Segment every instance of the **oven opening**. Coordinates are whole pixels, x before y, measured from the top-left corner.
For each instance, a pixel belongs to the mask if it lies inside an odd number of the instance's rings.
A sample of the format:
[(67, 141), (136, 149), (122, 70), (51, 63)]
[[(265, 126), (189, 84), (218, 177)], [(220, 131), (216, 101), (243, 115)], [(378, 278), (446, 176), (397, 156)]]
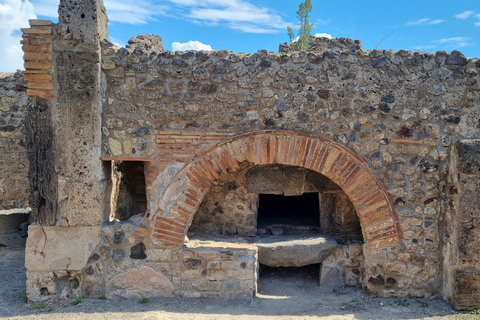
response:
[(283, 235), (309, 233), (319, 233), (320, 216), (319, 207), (319, 193), (305, 193), (298, 196), (287, 196), (271, 194), (259, 194), (259, 201), (257, 223), (257, 234), (264, 234)]

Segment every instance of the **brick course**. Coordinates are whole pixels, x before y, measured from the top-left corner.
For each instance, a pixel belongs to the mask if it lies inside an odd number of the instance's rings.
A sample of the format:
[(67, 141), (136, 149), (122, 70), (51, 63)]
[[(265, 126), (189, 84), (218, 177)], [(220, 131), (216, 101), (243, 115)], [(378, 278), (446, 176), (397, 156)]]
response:
[(53, 49), (52, 22), (48, 20), (34, 19), (29, 20), (30, 28), (22, 28), (23, 35), (22, 48), (24, 55), (25, 80), (28, 84), (27, 96), (32, 97), (37, 97), (50, 98), (54, 96), (49, 92), (53, 89), (52, 76), (50, 75), (52, 66), (53, 54), (52, 56)]

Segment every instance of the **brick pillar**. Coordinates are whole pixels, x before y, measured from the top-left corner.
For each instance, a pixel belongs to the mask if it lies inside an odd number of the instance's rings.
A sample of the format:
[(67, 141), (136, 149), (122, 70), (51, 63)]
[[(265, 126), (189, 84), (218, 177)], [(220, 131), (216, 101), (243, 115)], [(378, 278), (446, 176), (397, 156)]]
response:
[(28, 84), (27, 95), (30, 97), (40, 97), (49, 98), (53, 97), (51, 90), (53, 89), (52, 78), (53, 41), (52, 28), (52, 21), (36, 19), (29, 20), (30, 28), (22, 28), (23, 35), (22, 46), (24, 53), (24, 79)]
[[(48, 22), (35, 21), (30, 29), (24, 29), (25, 63), (29, 94), (35, 97), (36, 107), (31, 112), (37, 116), (32, 118), (32, 142), (32, 153), (37, 155), (31, 162), (31, 167), (37, 168), (35, 184), (38, 190), (36, 200), (43, 213), (29, 229), (29, 235), (26, 247), (27, 293), (31, 300), (43, 300), (51, 296), (76, 296), (82, 294), (83, 270), (95, 246), (99, 243), (100, 225), (108, 215), (108, 197), (105, 186), (106, 175), (101, 160), (101, 114), (102, 110), (101, 61), (100, 41), (107, 37), (107, 18), (102, 0), (81, 1), (69, 0), (60, 0), (58, 25), (50, 26)], [(40, 120), (44, 122), (44, 127), (48, 128), (40, 138), (34, 131)], [(40, 166), (44, 153), (52, 170), (45, 172)], [(53, 27), (53, 48), (38, 39), (50, 39)], [(45, 201), (51, 205), (45, 206)]]
[(22, 28), (23, 35), (22, 46), (24, 53), (24, 79), (27, 83), (27, 94), (31, 102), (27, 106), (27, 113), (25, 118), (27, 155), (29, 160), (30, 204), (34, 218), (33, 222), (38, 225), (52, 226), (56, 223), (58, 198), (57, 189), (57, 177), (55, 165), (55, 152), (54, 147), (55, 135), (52, 121), (53, 101), (54, 95), (52, 94), (53, 84), (53, 26), (52, 22), (48, 20), (29, 20), (30, 28)]

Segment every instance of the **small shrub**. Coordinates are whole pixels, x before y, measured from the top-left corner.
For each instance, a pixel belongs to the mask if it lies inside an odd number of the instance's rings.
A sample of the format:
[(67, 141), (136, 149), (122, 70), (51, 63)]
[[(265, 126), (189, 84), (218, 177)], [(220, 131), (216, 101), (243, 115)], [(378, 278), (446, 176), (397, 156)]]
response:
[(46, 307), (45, 303), (40, 303), (35, 305), (32, 307), (35, 309), (41, 310), (39, 309), (45, 309)]
[(339, 291), (335, 289), (332, 290), (334, 291), (332, 291), (335, 296), (339, 296), (347, 294), (346, 293)]
[(399, 299), (401, 300), (396, 300), (395, 303), (396, 304), (399, 306), (404, 307), (408, 307), (410, 304), (407, 299)]
[(54, 310), (54, 308), (55, 307), (51, 306), (45, 311), (49, 312), (53, 312)]
[(140, 302), (141, 303), (146, 303), (150, 302), (150, 298), (146, 297), (141, 297)]
[(469, 313), (471, 314), (478, 315), (480, 315), (480, 308), (478, 308), (473, 310)]
[(417, 302), (419, 304), (420, 304), (421, 307), (424, 308), (428, 307), (429, 305), (427, 302), (417, 299), (414, 301)]
[(29, 301), (28, 297), (25, 292), (23, 293), (18, 296), (24, 303), (28, 303)]
[(79, 297), (75, 298), (72, 302), (72, 304), (76, 306), (84, 302), (83, 297)]

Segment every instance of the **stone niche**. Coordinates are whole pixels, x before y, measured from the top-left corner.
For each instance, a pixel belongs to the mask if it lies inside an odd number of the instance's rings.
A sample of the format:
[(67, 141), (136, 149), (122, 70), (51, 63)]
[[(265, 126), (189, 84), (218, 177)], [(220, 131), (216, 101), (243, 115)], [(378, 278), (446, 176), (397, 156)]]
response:
[(361, 241), (362, 237), (360, 223), (354, 207), (348, 197), (339, 186), (326, 177), (313, 171), (299, 167), (275, 165), (246, 168), (234, 174), (222, 177), (211, 189), (204, 199), (193, 219), (189, 232), (197, 234), (226, 235), (238, 235), (244, 237), (253, 237), (257, 235), (275, 235), (316, 234), (333, 235), (339, 238), (354, 238)]
[(146, 184), (145, 180), (144, 163), (140, 161), (111, 161), (111, 172), (112, 190), (110, 200), (110, 206), (111, 210), (110, 215), (110, 220), (126, 221), (131, 217), (138, 214), (144, 214), (147, 210)]
[[(353, 205), (343, 190), (328, 178), (321, 174), (301, 167), (279, 165), (247, 167), (234, 174), (223, 176), (209, 191), (200, 206), (189, 229), (189, 238), (194, 239), (232, 239), (232, 242), (238, 241), (238, 237), (243, 237), (249, 242), (253, 242), (258, 249), (258, 263), (271, 267), (302, 267), (314, 264), (320, 264), (320, 286), (361, 285), (362, 251), (363, 238), (359, 219)], [(343, 262), (347, 260), (351, 263), (349, 267)]]

